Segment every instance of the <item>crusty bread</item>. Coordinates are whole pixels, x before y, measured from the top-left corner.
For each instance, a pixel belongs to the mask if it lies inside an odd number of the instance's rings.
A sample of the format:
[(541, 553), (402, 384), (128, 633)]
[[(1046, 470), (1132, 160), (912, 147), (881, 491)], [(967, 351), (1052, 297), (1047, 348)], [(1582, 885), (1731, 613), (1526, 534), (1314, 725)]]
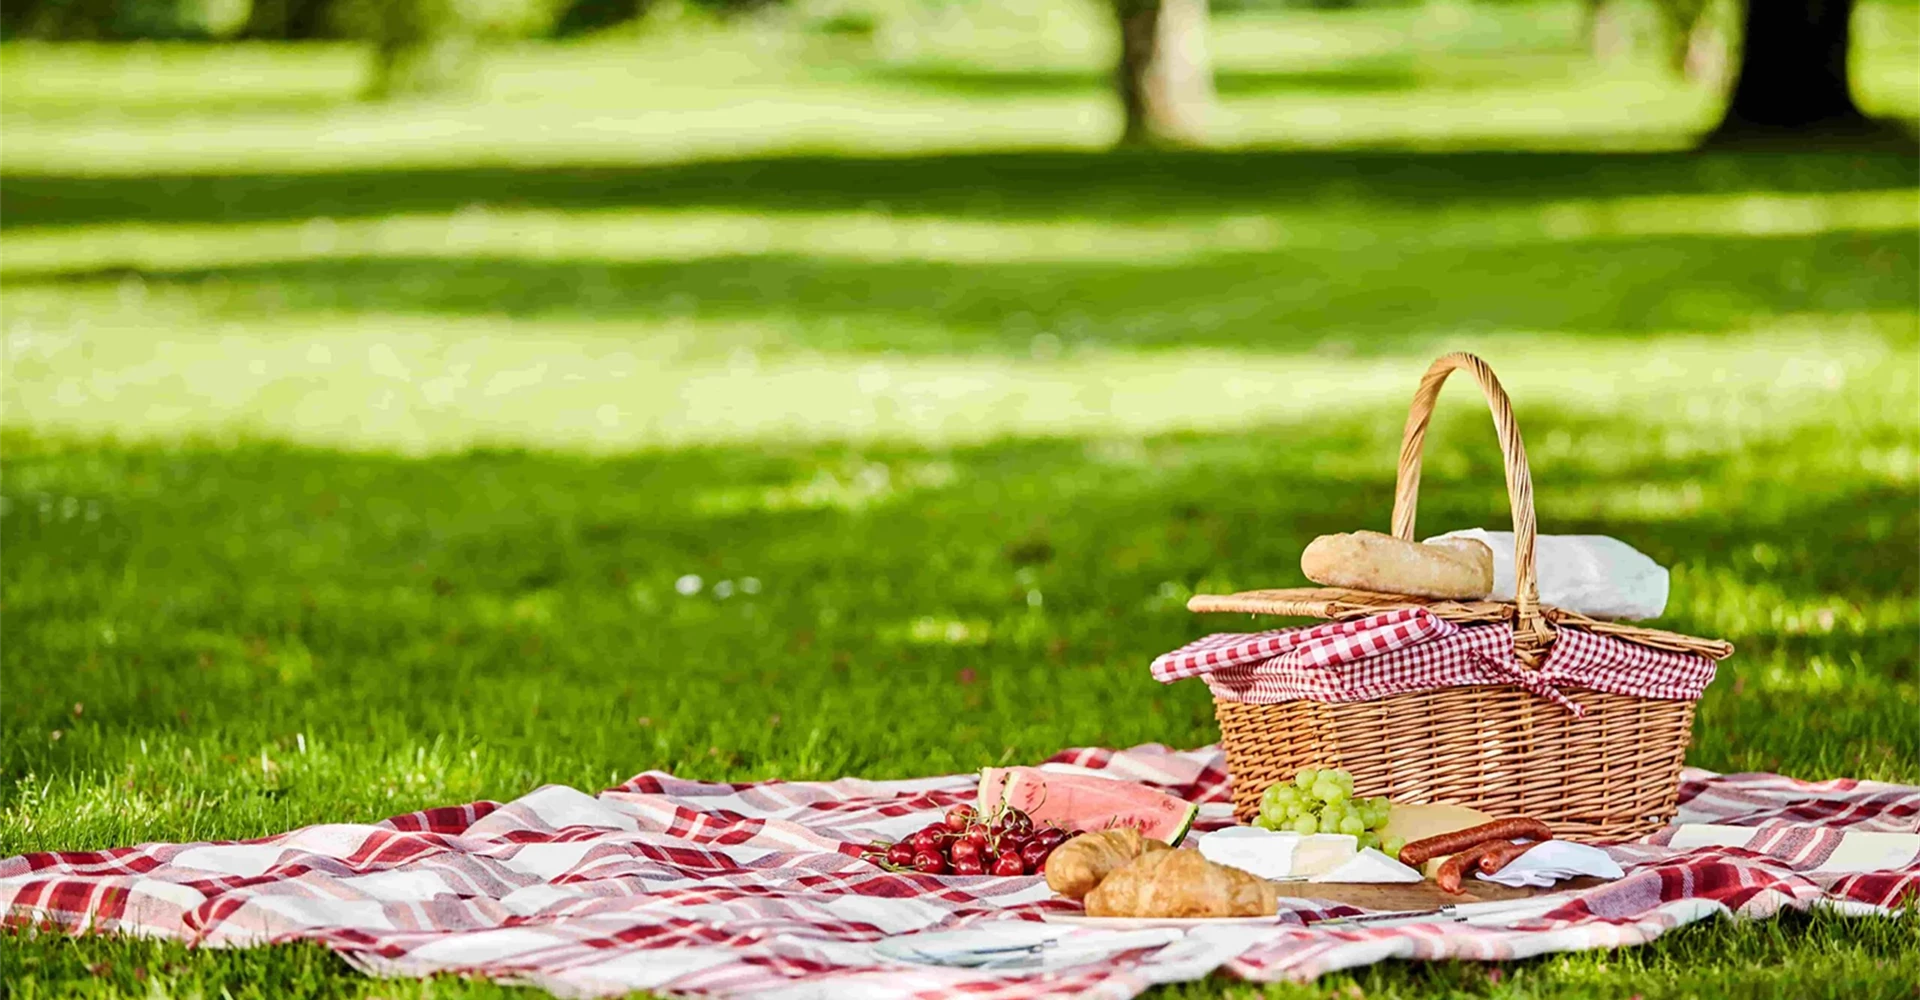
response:
[(1272, 916), (1277, 912), (1278, 885), (1242, 870), (1214, 863), (1190, 848), (1147, 852), (1107, 876), (1084, 900), (1086, 915), (1096, 917), (1171, 918), (1222, 918)]
[(1321, 536), (1308, 545), (1301, 556), (1302, 570), (1309, 579), (1322, 585), (1374, 592), (1447, 599), (1484, 599), (1491, 593), (1493, 585), (1493, 554), (1486, 544), (1472, 538), (1448, 538), (1426, 543), (1409, 542), (1371, 530)]

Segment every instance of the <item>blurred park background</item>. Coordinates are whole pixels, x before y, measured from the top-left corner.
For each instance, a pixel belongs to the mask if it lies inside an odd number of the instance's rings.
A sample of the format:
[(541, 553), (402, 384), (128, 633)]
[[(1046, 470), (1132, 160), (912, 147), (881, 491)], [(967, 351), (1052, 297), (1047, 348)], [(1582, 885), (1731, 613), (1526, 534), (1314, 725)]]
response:
[[(1064, 745), (1215, 740), (1205, 689), (1154, 685), (1146, 661), (1212, 626), (1182, 609), (1192, 591), (1299, 583), (1298, 550), (1317, 533), (1385, 526), (1404, 405), (1430, 358), (1456, 348), (1485, 355), (1510, 387), (1532, 457), (1543, 531), (1617, 534), (1675, 569), (1667, 626), (1738, 645), (1701, 707), (1693, 765), (1920, 782), (1920, 317), (1920, 6), (1911, 1), (1563, 0), (796, 0), (764, 3), (501, 0), (44, 0), (0, 6), (0, 585), (0, 853), (261, 834), (567, 784), (592, 789), (653, 767), (701, 778), (908, 776), (1041, 758)], [(1647, 948), (1511, 966), (1389, 966), (1301, 991), (1334, 995), (1856, 995), (1920, 979), (1911, 924), (1820, 919), (1741, 928), (1705, 924)], [(318, 950), (228, 954), (14, 936), (0, 958), (15, 995), (469, 995), (483, 985), (363, 983)], [(1505, 524), (1497, 451), (1480, 401), (1456, 386), (1429, 440), (1421, 529)]]

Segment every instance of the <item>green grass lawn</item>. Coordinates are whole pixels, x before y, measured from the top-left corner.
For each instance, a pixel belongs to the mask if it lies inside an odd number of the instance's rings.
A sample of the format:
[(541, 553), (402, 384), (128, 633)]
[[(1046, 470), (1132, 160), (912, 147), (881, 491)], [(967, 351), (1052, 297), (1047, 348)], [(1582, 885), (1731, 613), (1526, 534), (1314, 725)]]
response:
[[(1543, 531), (1616, 533), (1676, 570), (1667, 626), (1738, 644), (1702, 705), (1691, 764), (1920, 782), (1920, 319), (1920, 192), (1914, 157), (1888, 152), (1684, 153), (1713, 102), (1641, 66), (1592, 67), (1578, 54), (1572, 6), (1431, 7), (1219, 19), (1221, 150), (1111, 156), (1098, 21), (1076, 6), (1031, 19), (955, 4), (858, 45), (752, 25), (493, 56), (472, 95), (383, 107), (352, 103), (360, 66), (345, 49), (0, 47), (0, 331), (5, 479), (0, 491), (0, 853), (257, 835), (565, 784), (593, 790), (650, 767), (698, 778), (902, 777), (1040, 758), (1067, 744), (1206, 743), (1217, 737), (1204, 687), (1154, 685), (1145, 662), (1209, 627), (1181, 607), (1192, 591), (1299, 583), (1298, 550), (1317, 533), (1386, 524), (1404, 402), (1431, 356), (1461, 347), (1485, 354), (1510, 386), (1532, 454)], [(1920, 922), (1816, 917), (1692, 927), (1645, 948), (1492, 966), (1391, 964), (1269, 996), (1910, 996), (1920, 968)], [(478, 983), (367, 981), (316, 947), (201, 953), (155, 943), (15, 935), (0, 943), (0, 981), (13, 996), (477, 996), (508, 992)], [(1429, 437), (1422, 529), (1503, 522), (1498, 455), (1480, 402), (1458, 386)], [(1870, 107), (1911, 116), (1913, 8), (1868, 6), (1877, 31), (1856, 67)], [(1222, 981), (1161, 991), (1168, 998), (1262, 993)]]

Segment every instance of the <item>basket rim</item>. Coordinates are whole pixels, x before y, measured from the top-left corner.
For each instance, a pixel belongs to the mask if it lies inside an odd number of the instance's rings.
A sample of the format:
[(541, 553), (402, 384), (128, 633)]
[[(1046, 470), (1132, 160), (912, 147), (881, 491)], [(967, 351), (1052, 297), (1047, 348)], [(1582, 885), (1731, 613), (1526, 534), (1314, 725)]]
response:
[[(1440, 618), (1454, 622), (1514, 625), (1523, 614), (1516, 602), (1446, 600), (1327, 587), (1254, 589), (1226, 595), (1196, 594), (1187, 601), (1188, 610), (1197, 613), (1242, 613), (1344, 620), (1405, 608), (1423, 608)], [(1556, 627), (1568, 627), (1624, 640), (1656, 649), (1697, 654), (1718, 662), (1735, 652), (1731, 642), (1618, 622), (1599, 620), (1561, 608), (1539, 605), (1540, 616)]]

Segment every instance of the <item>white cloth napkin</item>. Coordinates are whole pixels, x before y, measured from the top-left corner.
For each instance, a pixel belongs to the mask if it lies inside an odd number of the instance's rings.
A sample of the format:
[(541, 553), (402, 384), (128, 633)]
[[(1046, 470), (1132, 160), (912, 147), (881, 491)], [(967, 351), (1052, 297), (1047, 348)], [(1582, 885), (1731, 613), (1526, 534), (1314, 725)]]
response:
[[(1538, 535), (1535, 546), (1536, 585), (1542, 603), (1601, 619), (1646, 619), (1660, 616), (1669, 595), (1669, 571), (1623, 541), (1601, 535)], [(1476, 538), (1492, 549), (1494, 573), (1492, 601), (1513, 601), (1516, 589), (1514, 534), (1476, 528), (1450, 532), (1436, 538)]]
[(1477, 874), (1478, 879), (1510, 887), (1547, 887), (1565, 879), (1581, 876), (1590, 876), (1607, 879), (1620, 879), (1625, 872), (1606, 852), (1596, 847), (1559, 840), (1548, 840), (1540, 843), (1493, 875)]

